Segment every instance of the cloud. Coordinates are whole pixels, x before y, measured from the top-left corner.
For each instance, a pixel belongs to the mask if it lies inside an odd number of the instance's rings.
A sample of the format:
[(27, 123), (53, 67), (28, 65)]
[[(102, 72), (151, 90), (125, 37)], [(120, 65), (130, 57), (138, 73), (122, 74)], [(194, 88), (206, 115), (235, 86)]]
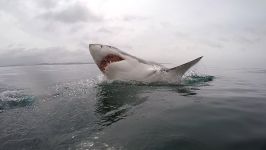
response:
[(35, 0), (35, 2), (38, 6), (38, 7), (42, 8), (49, 9), (57, 7), (60, 1), (61, 0)]
[(98, 29), (97, 32), (101, 33), (110, 34), (112, 33), (112, 31), (106, 28), (102, 27)]
[(123, 21), (143, 21), (148, 19), (149, 18), (138, 16), (128, 15), (123, 17)]
[[(218, 3), (209, 3), (203, 0), (199, 0), (193, 5), (185, 0), (175, 1), (170, 0), (167, 4), (162, 0), (155, 1), (151, 0), (144, 1), (102, 0), (0, 0), (0, 64), (9, 62), (9, 64), (20, 63), (34, 63), (64, 61), (89, 60), (89, 56), (87, 48), (88, 43), (99, 43), (112, 45), (142, 58), (162, 62), (181, 63), (187, 59), (191, 59), (200, 55), (210, 56), (213, 60), (223, 57), (235, 59), (241, 55), (250, 55), (259, 56), (265, 58), (266, 23), (265, 20), (265, 2), (256, 0), (251, 2), (243, 2), (239, 0), (232, 2), (219, 1)], [(246, 49), (245, 54), (241, 50)]]
[(38, 16), (39, 17), (43, 19), (55, 21), (66, 23), (70, 23), (70, 24), (74, 23), (85, 22), (97, 22), (102, 21), (102, 18), (94, 14), (85, 6), (77, 2), (76, 3), (60, 10), (54, 10), (48, 11)]

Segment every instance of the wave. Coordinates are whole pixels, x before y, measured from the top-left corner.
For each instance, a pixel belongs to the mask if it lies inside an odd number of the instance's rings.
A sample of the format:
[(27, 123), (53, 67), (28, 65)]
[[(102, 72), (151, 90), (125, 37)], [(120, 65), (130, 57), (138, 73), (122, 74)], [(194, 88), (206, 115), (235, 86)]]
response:
[(34, 97), (29, 95), (25, 94), (23, 90), (12, 89), (1, 89), (0, 92), (0, 112), (3, 112), (3, 110), (15, 108), (20, 107), (24, 107), (32, 104), (34, 100)]

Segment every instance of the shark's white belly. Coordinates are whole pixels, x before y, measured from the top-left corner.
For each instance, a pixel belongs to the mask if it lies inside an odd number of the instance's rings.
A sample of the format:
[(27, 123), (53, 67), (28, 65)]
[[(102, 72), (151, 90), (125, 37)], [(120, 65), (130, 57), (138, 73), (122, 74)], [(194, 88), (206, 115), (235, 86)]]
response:
[(167, 82), (174, 82), (178, 81), (176, 74), (171, 74), (167, 72), (162, 71), (163, 67), (156, 65), (152, 65), (141, 63), (137, 61), (133, 60), (129, 61), (123, 61), (115, 62), (111, 64), (107, 67), (105, 71), (105, 75), (108, 79), (113, 80), (131, 81), (150, 82), (162, 82), (160, 81)]

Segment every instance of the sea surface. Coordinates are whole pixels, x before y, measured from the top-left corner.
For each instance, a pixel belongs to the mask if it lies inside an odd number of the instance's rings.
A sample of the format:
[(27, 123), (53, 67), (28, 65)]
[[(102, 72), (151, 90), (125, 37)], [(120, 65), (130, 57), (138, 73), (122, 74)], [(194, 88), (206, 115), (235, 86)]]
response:
[(85, 150), (89, 149), (124, 150), (266, 150), (266, 68), (233, 68), (205, 67), (205, 69), (187, 74), (181, 84), (151, 84), (128, 82), (113, 82), (104, 80), (95, 64), (62, 64), (58, 65), (22, 66), (0, 67), (0, 150)]

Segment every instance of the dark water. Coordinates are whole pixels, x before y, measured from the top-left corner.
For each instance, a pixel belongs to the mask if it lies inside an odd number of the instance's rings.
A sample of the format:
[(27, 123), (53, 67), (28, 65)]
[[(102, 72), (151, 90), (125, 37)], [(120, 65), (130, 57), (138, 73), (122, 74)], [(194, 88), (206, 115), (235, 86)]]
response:
[(235, 69), (221, 68), (205, 68), (206, 75), (192, 75), (186, 78), (181, 85), (151, 85), (120, 83), (116, 82), (112, 83), (101, 82), (98, 70), (95, 65), (59, 65), (55, 66), (39, 66), (5, 67), (0, 68), (0, 150), (22, 149), (26, 150), (71, 149), (104, 149), (113, 150), (117, 149), (140, 150), (259, 150), (266, 150), (266, 69), (258, 68), (239, 68)]

